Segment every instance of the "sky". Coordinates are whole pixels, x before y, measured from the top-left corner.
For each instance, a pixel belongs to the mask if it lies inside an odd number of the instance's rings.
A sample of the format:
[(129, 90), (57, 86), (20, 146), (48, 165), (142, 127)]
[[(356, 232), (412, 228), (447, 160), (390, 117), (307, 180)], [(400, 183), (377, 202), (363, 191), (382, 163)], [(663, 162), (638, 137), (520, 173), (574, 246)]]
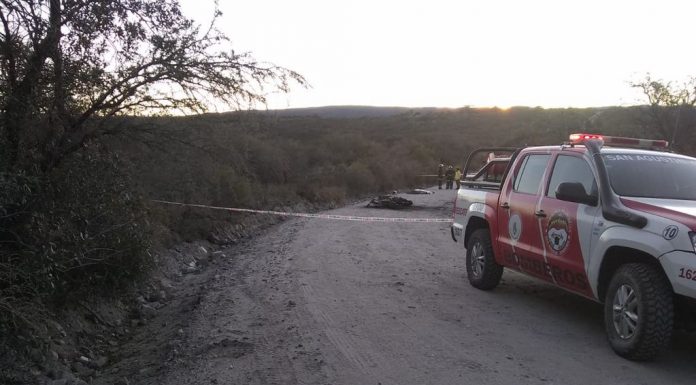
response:
[[(272, 63), (300, 72), (310, 83), (310, 88), (294, 87), (290, 93), (269, 96), (268, 108), (292, 108), (334, 105), (358, 105), (424, 107), (506, 107), (517, 106), (566, 107), (589, 107), (642, 104), (646, 100), (629, 82), (642, 80), (648, 72), (654, 78), (680, 83), (696, 75), (696, 52), (693, 34), (693, 18), (696, 13), (696, 2), (668, 0), (580, 0), (477, 0), (400, 0), (356, 0), (348, 1), (320, 0), (220, 0), (219, 7), (223, 14), (218, 26), (229, 37), (236, 52), (249, 52), (258, 60)], [(210, 20), (214, 0), (180, 0), (185, 14), (203, 23)]]

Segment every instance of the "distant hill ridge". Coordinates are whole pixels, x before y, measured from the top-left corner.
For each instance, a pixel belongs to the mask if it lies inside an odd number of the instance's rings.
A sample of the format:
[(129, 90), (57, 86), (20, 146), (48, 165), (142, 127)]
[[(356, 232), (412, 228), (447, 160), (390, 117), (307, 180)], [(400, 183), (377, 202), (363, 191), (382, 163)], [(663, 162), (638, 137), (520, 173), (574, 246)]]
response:
[[(464, 106), (457, 108), (433, 107), (414, 107), (380, 106), (342, 105), (336, 106), (326, 106), (299, 108), (258, 110), (250, 112), (279, 117), (309, 117), (333, 119), (375, 118), (388, 117), (406, 114), (426, 114), (440, 112), (468, 110), (469, 111), (481, 111), (498, 112), (505, 111), (509, 112), (518, 111), (560, 111), (564, 110), (569, 111), (594, 111), (598, 113), (609, 110), (616, 109), (620, 109), (623, 107), (609, 106), (598, 107), (560, 108), (561, 107), (548, 108), (524, 106), (514, 106), (502, 109), (498, 107), (476, 107)], [(633, 108), (641, 106), (630, 106), (625, 108)], [(234, 110), (227, 113), (236, 113)]]
[(349, 118), (382, 117), (387, 117), (412, 112), (431, 112), (439, 109), (432, 107), (409, 108), (407, 107), (386, 107), (364, 106), (324, 106), (322, 107), (294, 108), (259, 111), (263, 113), (275, 115), (281, 117), (295, 117), (314, 116), (322, 118), (338, 118), (336, 119)]

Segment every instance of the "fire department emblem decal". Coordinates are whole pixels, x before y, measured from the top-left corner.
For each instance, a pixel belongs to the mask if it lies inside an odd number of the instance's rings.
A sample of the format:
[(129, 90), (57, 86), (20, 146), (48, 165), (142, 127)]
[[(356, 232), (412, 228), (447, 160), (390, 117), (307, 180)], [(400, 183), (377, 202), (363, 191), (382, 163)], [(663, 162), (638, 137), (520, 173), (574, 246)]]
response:
[(549, 245), (554, 252), (558, 254), (562, 252), (566, 247), (568, 243), (570, 232), (568, 217), (562, 212), (556, 212), (549, 220), (547, 228), (547, 240)]
[(518, 214), (513, 214), (509, 220), (508, 227), (510, 238), (514, 241), (518, 241), (520, 237), (522, 230), (522, 225), (520, 217)]

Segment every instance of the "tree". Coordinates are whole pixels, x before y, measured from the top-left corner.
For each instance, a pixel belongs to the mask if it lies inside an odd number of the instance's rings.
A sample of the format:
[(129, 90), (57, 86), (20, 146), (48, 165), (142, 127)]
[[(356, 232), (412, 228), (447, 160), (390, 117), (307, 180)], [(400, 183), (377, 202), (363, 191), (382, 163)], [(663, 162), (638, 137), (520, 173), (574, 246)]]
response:
[(304, 78), (296, 72), (270, 64), (257, 62), (251, 55), (231, 50), (228, 38), (214, 27), (221, 14), (216, 10), (210, 24), (204, 28), (182, 14), (178, 0), (0, 0), (0, 334), (8, 335), (5, 328), (30, 323), (47, 300), (67, 296), (82, 289), (113, 289), (129, 282), (146, 270), (149, 263), (150, 234), (145, 206), (118, 161), (91, 139), (132, 128), (135, 120), (126, 116), (165, 114), (177, 109), (183, 113), (202, 112), (219, 102), (234, 107), (251, 106), (264, 103), (267, 91), (287, 91), (292, 83), (306, 84)]
[(679, 85), (661, 80), (653, 79), (648, 73), (643, 80), (631, 83), (632, 87), (640, 89), (648, 100), (646, 115), (650, 126), (654, 127), (662, 138), (669, 140), (671, 145), (675, 146), (678, 135), (686, 128), (691, 128), (695, 125), (694, 116), (694, 107), (696, 103), (696, 78), (693, 77)]
[(234, 107), (264, 103), (266, 88), (271, 87), (286, 92), (291, 82), (305, 84), (304, 78), (296, 72), (270, 64), (256, 62), (248, 53), (239, 54), (228, 48), (229, 39), (214, 27), (221, 14), (217, 10), (210, 25), (205, 29), (182, 14), (178, 0), (0, 0), (0, 137), (2, 141), (4, 170), (39, 166), (42, 171), (50, 170), (92, 138), (125, 128), (108, 118), (123, 115), (155, 114), (177, 110), (185, 112), (202, 112), (218, 101)]

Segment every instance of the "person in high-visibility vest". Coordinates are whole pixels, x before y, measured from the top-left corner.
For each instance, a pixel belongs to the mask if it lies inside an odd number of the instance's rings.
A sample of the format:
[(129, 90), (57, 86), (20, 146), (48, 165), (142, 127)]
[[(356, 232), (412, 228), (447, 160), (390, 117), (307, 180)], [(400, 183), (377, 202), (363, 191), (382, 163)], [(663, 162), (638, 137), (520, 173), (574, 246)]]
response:
[(453, 187), (454, 174), (454, 170), (452, 165), (449, 165), (445, 173), (446, 181), (446, 189), (452, 189)]
[(459, 189), (461, 185), (462, 172), (461, 171), (459, 167), (457, 167), (454, 176), (454, 180), (456, 184), (456, 188)]

